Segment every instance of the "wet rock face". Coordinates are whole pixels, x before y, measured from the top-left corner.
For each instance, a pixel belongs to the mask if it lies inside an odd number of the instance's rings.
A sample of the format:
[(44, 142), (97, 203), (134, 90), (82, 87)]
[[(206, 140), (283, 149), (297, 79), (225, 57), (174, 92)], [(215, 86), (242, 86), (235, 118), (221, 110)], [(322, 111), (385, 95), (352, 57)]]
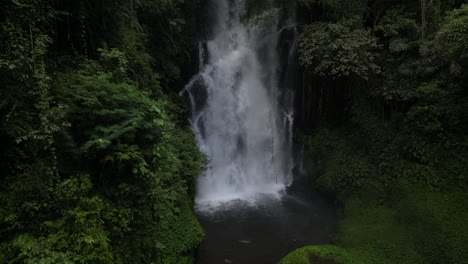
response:
[(334, 124), (338, 124), (349, 118), (351, 111), (352, 100), (351, 91), (347, 82), (344, 78), (339, 79), (329, 79), (319, 76), (313, 75), (301, 66), (299, 75), (301, 76), (301, 84), (297, 86), (295, 108), (296, 114), (296, 128), (308, 133), (313, 133), (316, 128), (325, 123)]

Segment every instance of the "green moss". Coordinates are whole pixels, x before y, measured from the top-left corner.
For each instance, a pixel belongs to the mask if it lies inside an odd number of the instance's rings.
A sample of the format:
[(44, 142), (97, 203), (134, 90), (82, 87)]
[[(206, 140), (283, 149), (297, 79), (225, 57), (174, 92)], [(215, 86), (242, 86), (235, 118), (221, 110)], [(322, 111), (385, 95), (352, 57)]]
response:
[(280, 263), (315, 263), (310, 258), (315, 255), (334, 260), (338, 263), (412, 264), (449, 263), (468, 263), (468, 255), (464, 247), (468, 242), (468, 227), (465, 222), (468, 217), (465, 187), (457, 175), (463, 175), (462, 163), (461, 159), (466, 159), (466, 151), (457, 151), (459, 158), (455, 158), (452, 154), (457, 146), (451, 145), (451, 141), (425, 143), (425, 139), (413, 131), (395, 131), (363, 111), (357, 113), (350, 122), (334, 130), (320, 129), (314, 137), (308, 138), (308, 148), (306, 158), (315, 183), (318, 188), (336, 195), (344, 205), (344, 217), (334, 241), (334, 245), (309, 247), (303, 248), (291, 253)]
[(340, 232), (336, 235), (336, 246), (312, 246), (299, 249), (291, 253), (280, 262), (281, 264), (298, 263), (315, 263), (309, 261), (311, 256), (317, 255), (327, 259), (332, 259), (341, 264), (383, 264), (406, 263), (410, 264), (443, 263), (468, 263), (467, 254), (464, 248), (468, 239), (468, 227), (464, 222), (468, 217), (466, 210), (466, 193), (441, 193), (423, 189), (414, 189), (406, 192), (401, 200), (391, 204), (375, 206), (360, 199), (351, 199), (346, 202), (345, 217), (341, 224)]
[(349, 250), (337, 246), (329, 245), (322, 246), (310, 246), (299, 249), (291, 253), (287, 256), (281, 260), (279, 264), (340, 264), (344, 263), (355, 264), (368, 264), (373, 263), (372, 258), (364, 253), (366, 252), (361, 252), (353, 250)]
[(305, 247), (296, 250), (292, 252), (287, 256), (281, 260), (279, 264), (308, 264), (310, 255), (313, 254), (313, 247)]

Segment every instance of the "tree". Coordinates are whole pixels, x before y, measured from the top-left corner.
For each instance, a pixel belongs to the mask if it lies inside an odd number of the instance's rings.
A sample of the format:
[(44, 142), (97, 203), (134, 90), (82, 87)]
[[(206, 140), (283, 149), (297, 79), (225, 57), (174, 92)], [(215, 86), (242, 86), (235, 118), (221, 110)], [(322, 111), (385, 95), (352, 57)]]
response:
[(304, 31), (301, 35), (300, 45), (300, 60), (303, 66), (314, 73), (323, 76), (328, 76), (332, 78), (343, 77), (356, 77), (366, 79), (371, 75), (380, 72), (379, 68), (375, 62), (375, 50), (378, 48), (377, 39), (371, 35), (368, 30), (356, 28), (354, 26), (355, 20), (348, 20), (343, 22), (333, 23), (329, 23), (319, 22), (306, 26)]

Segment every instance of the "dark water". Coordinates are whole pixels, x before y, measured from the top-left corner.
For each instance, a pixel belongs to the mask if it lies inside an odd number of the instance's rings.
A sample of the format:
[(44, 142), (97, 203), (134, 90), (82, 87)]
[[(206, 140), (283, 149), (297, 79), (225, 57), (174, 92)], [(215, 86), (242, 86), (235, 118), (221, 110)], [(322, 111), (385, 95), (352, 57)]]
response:
[(255, 205), (240, 202), (231, 203), (224, 208), (213, 213), (196, 213), (207, 234), (197, 253), (197, 264), (220, 264), (224, 263), (243, 264), (271, 264), (276, 263), (283, 257), (295, 249), (308, 245), (326, 244), (331, 242), (336, 226), (337, 218), (337, 208), (332, 202), (317, 194), (298, 191), (293, 191), (293, 194), (287, 195), (279, 199), (264, 197), (259, 199)]

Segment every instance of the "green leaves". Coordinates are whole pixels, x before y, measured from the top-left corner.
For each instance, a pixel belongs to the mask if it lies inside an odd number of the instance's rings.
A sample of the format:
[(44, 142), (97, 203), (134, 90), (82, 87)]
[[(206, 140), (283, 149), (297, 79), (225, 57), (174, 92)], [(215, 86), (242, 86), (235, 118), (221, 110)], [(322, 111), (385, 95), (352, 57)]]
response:
[[(460, 67), (464, 67), (465, 70), (468, 69), (468, 4), (463, 4), (460, 9), (456, 9), (449, 13), (437, 34), (436, 41), (440, 43), (445, 49), (450, 59)], [(462, 73), (462, 69), (459, 69), (452, 72), (458, 75)]]
[[(202, 232), (190, 209), (189, 186), (201, 170), (203, 158), (185, 121), (185, 110), (179, 98), (171, 92), (168, 83), (177, 80), (181, 71), (180, 67), (189, 64), (192, 41), (183, 0), (130, 1), (83, 1), (70, 4), (38, 0), (2, 1), (0, 52), (0, 144), (3, 148), (0, 155), (0, 262), (5, 263), (180, 263), (181, 257), (188, 262), (193, 257), (186, 253), (199, 243)], [(168, 222), (177, 224), (173, 229), (157, 228)], [(181, 235), (179, 239), (167, 247), (173, 234)], [(108, 46), (120, 49), (97, 49)], [(165, 92), (161, 88), (161, 80), (165, 85)], [(53, 8), (65, 8), (63, 12)], [(163, 254), (169, 256), (161, 260)]]
[(380, 69), (375, 62), (375, 51), (378, 47), (376, 38), (371, 35), (370, 32), (364, 29), (357, 29), (353, 26), (355, 22), (354, 20), (336, 23), (327, 23), (319, 22), (306, 26), (304, 33), (301, 34), (299, 48), (301, 64), (317, 75), (326, 76), (333, 78), (344, 77), (356, 77), (365, 79), (374, 74), (379, 73)]
[(416, 40), (419, 38), (420, 30), (415, 19), (413, 19), (412, 15), (406, 11), (404, 7), (399, 6), (386, 10), (385, 9), (385, 13), (379, 22), (375, 27), (375, 31), (382, 34), (384, 38), (388, 39), (392, 39), (399, 38), (407, 41), (410, 40)]
[[(316, 130), (314, 135), (308, 139), (306, 155), (307, 164), (318, 187), (335, 195), (345, 203), (345, 216), (333, 247), (312, 247), (297, 251), (284, 261), (305, 260), (312, 254), (328, 257), (339, 263), (458, 263), (468, 259), (462, 245), (467, 243), (468, 235), (465, 225), (461, 224), (466, 215), (460, 207), (465, 207), (468, 169), (467, 127), (468, 39), (468, 6), (460, 1), (374, 1), (369, 6), (364, 22), (351, 23), (342, 17), (330, 17), (326, 10), (324, 16), (313, 16), (313, 20), (320, 20), (306, 27), (301, 39), (300, 58), (307, 74), (314, 74), (309, 89), (316, 89), (310, 103), (329, 104), (333, 102), (322, 95), (330, 90), (334, 97), (345, 96), (349, 90), (355, 100), (347, 105), (351, 113), (348, 119), (337, 124), (330, 122)], [(337, 92), (336, 78), (348, 89)], [(367, 82), (355, 82), (353, 76), (362, 79), (371, 76)], [(328, 8), (326, 3), (336, 3), (342, 1), (321, 1), (324, 9)], [(313, 11), (323, 15), (314, 5)], [(304, 1), (312, 5), (315, 0)], [(450, 11), (444, 14), (440, 9)], [(345, 6), (342, 11), (349, 12)], [(369, 30), (361, 29), (365, 25)]]
[[(64, 263), (114, 263), (110, 249), (108, 232), (104, 230), (103, 213), (104, 209), (103, 200), (90, 194), (92, 185), (88, 175), (78, 175), (75, 177), (58, 182), (54, 187), (49, 190), (50, 196), (40, 203), (33, 201), (24, 203), (21, 210), (34, 218), (35, 226), (24, 229), (17, 226), (26, 223), (23, 215), (8, 220), (15, 229), (18, 235), (14, 237), (10, 244), (1, 244), (12, 254), (8, 261), (26, 263), (49, 263), (53, 264)], [(47, 217), (43, 216), (47, 211)]]
[[(106, 222), (115, 232), (109, 235), (116, 239), (112, 244), (116, 254), (127, 262), (137, 262), (134, 255), (126, 255), (128, 244), (120, 241), (124, 237), (133, 237), (130, 240), (142, 255), (142, 259), (153, 259), (159, 254), (186, 254), (175, 247), (155, 247), (166, 234), (158, 232), (146, 232), (142, 235), (140, 230), (155, 230), (159, 225), (163, 225), (163, 219), (172, 219), (177, 222), (180, 217), (191, 217), (187, 215), (179, 216), (181, 212), (180, 203), (186, 201), (188, 186), (201, 171), (202, 157), (195, 143), (193, 134), (175, 124), (176, 115), (168, 110), (177, 109), (176, 105), (165, 97), (151, 100), (149, 92), (140, 89), (126, 76), (128, 72), (119, 68), (128, 65), (118, 50), (104, 51), (100, 62), (86, 61), (77, 71), (61, 76), (61, 85), (65, 87), (70, 106), (67, 114), (72, 125), (70, 129), (72, 137), (80, 152), (80, 163), (85, 164), (98, 187), (113, 190), (110, 194), (111, 206), (120, 206), (125, 213), (122, 220), (116, 219), (117, 212), (112, 209), (108, 212), (104, 212)], [(78, 210), (74, 216), (83, 224), (87, 222), (88, 214)], [(81, 239), (84, 244), (94, 244), (95, 238), (86, 236)], [(177, 263), (179, 259), (171, 257), (168, 263)], [(198, 225), (194, 221), (189, 228), (198, 229)], [(87, 195), (77, 193), (77, 197)], [(185, 243), (186, 239), (181, 239), (181, 243)], [(183, 214), (191, 213), (184, 210)]]
[(365, 13), (368, 4), (368, 0), (299, 0), (300, 3), (308, 7), (312, 7), (314, 5), (319, 6), (323, 9), (326, 16), (334, 21), (346, 20), (355, 17), (363, 17)]

